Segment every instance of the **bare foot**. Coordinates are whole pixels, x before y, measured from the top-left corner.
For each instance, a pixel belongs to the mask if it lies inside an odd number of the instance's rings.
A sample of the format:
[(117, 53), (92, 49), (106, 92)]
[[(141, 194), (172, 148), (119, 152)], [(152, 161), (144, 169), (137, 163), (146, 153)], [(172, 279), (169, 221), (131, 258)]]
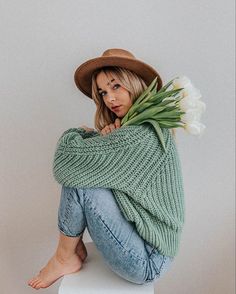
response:
[(74, 254), (69, 258), (65, 260), (63, 260), (60, 258), (55, 254), (49, 261), (45, 267), (41, 270), (39, 274), (30, 280), (28, 281), (28, 285), (35, 289), (46, 288), (48, 287), (60, 278), (66, 274), (72, 273), (76, 272), (80, 270), (82, 266), (82, 262), (78, 255)]
[(87, 256), (87, 250), (82, 240), (83, 239), (80, 239), (76, 248), (76, 253), (80, 258), (82, 261), (83, 262), (84, 262)]

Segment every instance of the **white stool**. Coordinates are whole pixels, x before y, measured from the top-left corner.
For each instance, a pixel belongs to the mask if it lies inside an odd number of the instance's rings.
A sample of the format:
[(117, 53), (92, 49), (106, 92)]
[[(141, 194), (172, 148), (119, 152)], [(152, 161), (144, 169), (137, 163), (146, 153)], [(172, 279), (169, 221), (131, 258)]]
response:
[(66, 275), (63, 278), (59, 288), (59, 294), (99, 294), (111, 294), (115, 293), (124, 294), (154, 294), (154, 283), (140, 285), (132, 283), (120, 277), (116, 274), (110, 270), (110, 269), (104, 262), (101, 255), (98, 251), (93, 242), (85, 243), (87, 249), (88, 255), (82, 267), (81, 271), (72, 274)]

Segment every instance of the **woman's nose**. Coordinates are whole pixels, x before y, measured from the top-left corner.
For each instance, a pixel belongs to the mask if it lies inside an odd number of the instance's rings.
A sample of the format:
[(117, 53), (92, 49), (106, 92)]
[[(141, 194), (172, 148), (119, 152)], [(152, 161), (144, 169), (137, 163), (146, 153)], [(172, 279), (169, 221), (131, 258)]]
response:
[(115, 97), (113, 93), (109, 93), (108, 96), (108, 100), (111, 101), (115, 100)]

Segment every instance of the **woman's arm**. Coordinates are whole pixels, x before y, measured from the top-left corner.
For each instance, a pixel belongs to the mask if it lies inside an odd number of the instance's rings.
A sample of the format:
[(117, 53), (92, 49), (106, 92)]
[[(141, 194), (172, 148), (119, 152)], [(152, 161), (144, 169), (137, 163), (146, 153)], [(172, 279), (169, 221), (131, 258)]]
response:
[(131, 185), (136, 181), (137, 177), (136, 173), (139, 173), (143, 164), (147, 164), (144, 159), (140, 162), (140, 156), (146, 146), (146, 141), (148, 141), (149, 131), (148, 133), (145, 126), (133, 126), (129, 125), (115, 130), (105, 136), (98, 135), (84, 140), (81, 134), (81, 129), (77, 128), (70, 129), (63, 133), (57, 144), (53, 165), (53, 174), (58, 183), (66, 186), (95, 187), (112, 187), (117, 188), (121, 185), (127, 185), (127, 180)]

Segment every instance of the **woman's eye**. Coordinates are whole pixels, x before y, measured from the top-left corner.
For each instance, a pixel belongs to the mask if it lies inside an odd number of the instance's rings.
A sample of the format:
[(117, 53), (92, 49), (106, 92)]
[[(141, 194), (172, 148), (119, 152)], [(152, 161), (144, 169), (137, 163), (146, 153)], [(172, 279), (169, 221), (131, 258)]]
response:
[[(102, 94), (106, 94), (106, 92), (101, 92), (100, 95), (101, 97), (105, 96)], [(119, 84), (115, 84), (113, 88), (115, 88), (117, 85), (119, 89), (120, 85)]]
[(98, 94), (102, 97), (104, 96), (102, 95), (106, 92), (101, 92)]

